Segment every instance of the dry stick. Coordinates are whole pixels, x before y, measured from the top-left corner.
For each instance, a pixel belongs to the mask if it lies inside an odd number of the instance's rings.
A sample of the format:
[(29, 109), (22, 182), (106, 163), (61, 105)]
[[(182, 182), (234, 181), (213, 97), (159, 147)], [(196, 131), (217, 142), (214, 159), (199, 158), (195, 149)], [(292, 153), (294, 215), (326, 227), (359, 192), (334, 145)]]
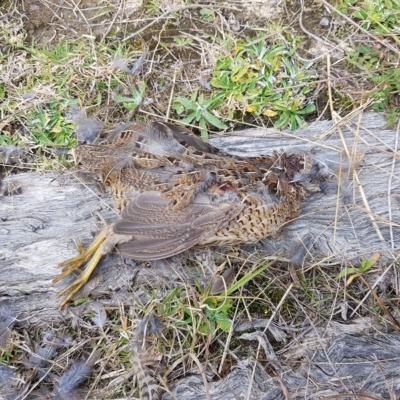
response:
[[(381, 139), (377, 135), (367, 128), (360, 124), (360, 128), (362, 128), (363, 132), (367, 133), (374, 139), (386, 147), (386, 150), (383, 149), (378, 147), (367, 142), (367, 140), (360, 136), (359, 135), (359, 140), (360, 140), (371, 148), (375, 150), (376, 152), (380, 152), (387, 155), (388, 157), (392, 157), (397, 158), (400, 160), (400, 154), (397, 154), (397, 150), (396, 152), (390, 145), (386, 143)], [(353, 133), (355, 133), (355, 130), (350, 126), (346, 127)]]
[[(207, 6), (199, 4), (191, 4), (193, 5), (188, 5), (186, 6), (173, 8), (169, 10), (168, 10), (148, 24), (142, 28), (138, 30), (122, 40), (122, 42), (124, 42), (136, 36), (147, 29), (151, 26), (158, 22), (162, 19), (167, 17), (169, 14), (186, 10), (186, 9), (203, 8), (221, 8), (220, 6), (207, 5)], [(225, 6), (222, 8), (226, 9), (238, 11), (240, 10), (236, 7)]]
[[(355, 118), (355, 117), (360, 115), (372, 102), (372, 100), (369, 100), (362, 104), (354, 110), (345, 116), (340, 118), (339, 120), (335, 121), (332, 114), (333, 126), (327, 130), (324, 134), (320, 136), (318, 140), (321, 141), (327, 137), (329, 135), (333, 133), (340, 127), (346, 124)], [(335, 114), (334, 110), (331, 109), (331, 113)], [(328, 84), (328, 88), (329, 90), (329, 86)]]
[(377, 302), (379, 306), (384, 313), (388, 318), (394, 329), (400, 334), (400, 324), (391, 314), (388, 310), (386, 306), (382, 301), (370, 284), (362, 275), (359, 275), (359, 277), (369, 289), (369, 290), (372, 294), (374, 298)]
[(329, 42), (328, 42), (324, 40), (320, 37), (316, 35), (315, 35), (306, 29), (303, 24), (304, 1), (304, 0), (301, 0), (301, 5), (299, 17), (298, 19), (300, 27), (305, 34), (314, 39), (317, 41), (321, 42), (327, 46), (332, 48), (331, 49), (324, 53), (310, 60), (309, 59), (305, 59), (297, 55), (298, 58), (303, 61), (310, 62), (308, 61), (314, 62), (321, 58), (322, 58), (330, 54), (330, 52), (331, 52), (337, 48), (341, 47), (341, 46), (340, 42), (339, 44), (335, 46)]
[(365, 400), (381, 400), (382, 398), (373, 397), (370, 395), (369, 394), (367, 398), (365, 394), (366, 393), (360, 393), (355, 392), (351, 393), (345, 393), (336, 395), (326, 396), (328, 397), (323, 397), (324, 400), (337, 399), (348, 399), (349, 397), (356, 398), (361, 398)]
[[(385, 241), (381, 233), (371, 209), (370, 209), (368, 201), (363, 188), (359, 179), (357, 171), (354, 168), (353, 172), (353, 176), (356, 182), (362, 199), (368, 215), (371, 221), (371, 222), (375, 229), (380, 240), (383, 242)], [(349, 151), (346, 142), (345, 142), (342, 130), (339, 127), (338, 131), (340, 135), (347, 157), (351, 160)], [(338, 114), (335, 113), (335, 117), (338, 117)], [(359, 124), (356, 126), (359, 127)], [(361, 116), (360, 114), (360, 118), (361, 120)]]
[(320, 2), (326, 6), (329, 9), (335, 13), (336, 13), (365, 34), (370, 37), (383, 46), (394, 52), (398, 55), (400, 55), (400, 51), (386, 42), (382, 40), (381, 40), (376, 36), (372, 34), (360, 26), (350, 18), (345, 15), (338, 10), (330, 4), (325, 0), (320, 0)]
[[(384, 243), (384, 239), (377, 224), (374, 216), (370, 208), (364, 191), (360, 181), (356, 170), (354, 168), (353, 172), (353, 176), (355, 180), (368, 215), (371, 221), (371, 222), (375, 229), (380, 240)], [(346, 143), (344, 139), (343, 130), (342, 132), (341, 126), (337, 125), (336, 127), (339, 133), (344, 149), (349, 161), (351, 161), (351, 156), (348, 148)], [(335, 112), (333, 108), (333, 103), (331, 109), (332, 118), (336, 126), (336, 121), (341, 120), (341, 117)], [(328, 81), (328, 94), (331, 102), (332, 99), (331, 88), (329, 80)], [(328, 54), (327, 59), (328, 66), (330, 64), (330, 57)], [(360, 119), (362, 114), (360, 114), (358, 119)], [(357, 126), (359, 129), (359, 122)], [(328, 72), (329, 74), (329, 67)]]
[(226, 341), (221, 359), (220, 365), (218, 369), (218, 374), (222, 374), (222, 370), (227, 354), (229, 350), (229, 346), (231, 342), (234, 330), (234, 322), (236, 319), (236, 318), (238, 311), (239, 302), (238, 301), (238, 305), (235, 310), (235, 314), (234, 314), (228, 335)]
[(366, 300), (369, 296), (372, 290), (381, 282), (383, 278), (387, 273), (396, 263), (399, 258), (399, 256), (394, 259), (394, 260), (382, 274), (372, 286), (370, 286), (370, 289), (360, 302), (356, 307), (351, 314), (349, 318), (351, 319), (353, 316), (361, 306)]
[(125, 6), (126, 8), (126, 3), (124, 2), (120, 2), (120, 4), (117, 11), (116, 11), (114, 16), (111, 22), (101, 38), (100, 43), (103, 43), (106, 37), (114, 25), (117, 18), (120, 14), (122, 7)]
[(205, 375), (205, 372), (203, 367), (198, 358), (193, 353), (189, 353), (189, 357), (191, 357), (197, 365), (199, 369), (199, 371), (203, 379), (203, 381), (205, 388), (205, 393), (207, 400), (211, 400), (209, 391), (209, 387), (207, 379)]
[[(396, 157), (393, 157), (392, 165), (391, 169), (391, 173), (389, 177), (388, 186), (388, 216), (390, 221), (392, 220), (391, 203), (391, 190), (392, 178), (394, 174), (394, 170), (396, 161)], [(395, 149), (394, 150), (396, 154), (397, 152), (398, 144), (398, 140), (400, 125), (400, 120), (399, 120), (396, 131), (395, 145)], [(389, 226), (391, 245), (392, 250), (394, 250), (393, 228), (391, 224)]]
[(174, 72), (172, 85), (171, 89), (170, 96), (166, 113), (165, 117), (165, 121), (168, 121), (170, 113), (172, 101), (173, 101), (174, 90), (176, 79), (176, 69), (174, 69)]
[[(339, 171), (338, 184), (335, 212), (334, 227), (334, 231), (333, 240), (335, 244), (336, 242), (337, 226), (339, 209), (340, 193), (340, 183), (342, 168), (342, 155), (341, 155)], [(332, 98), (331, 77), (331, 73), (330, 75), (331, 69), (330, 56), (328, 53), (327, 58), (327, 75), (328, 93), (329, 103), (331, 114), (333, 117), (334, 110)]]

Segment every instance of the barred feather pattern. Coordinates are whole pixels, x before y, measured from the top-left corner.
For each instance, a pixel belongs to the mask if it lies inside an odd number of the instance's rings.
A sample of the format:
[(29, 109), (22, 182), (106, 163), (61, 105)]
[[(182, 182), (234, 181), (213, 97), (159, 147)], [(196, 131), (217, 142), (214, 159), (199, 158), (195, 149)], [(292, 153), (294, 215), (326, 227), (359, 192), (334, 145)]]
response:
[(132, 367), (138, 381), (141, 398), (145, 400), (159, 400), (161, 397), (161, 392), (157, 381), (154, 375), (153, 370), (146, 365), (146, 352), (142, 345), (142, 342), (139, 340), (132, 341), (130, 349), (131, 349)]
[(154, 363), (149, 356), (146, 346), (146, 337), (152, 334), (159, 335), (163, 332), (164, 326), (154, 315), (150, 313), (140, 322), (134, 332), (134, 336), (131, 342), (130, 348), (132, 363), (132, 367), (138, 381), (141, 398), (145, 400), (157, 400), (161, 399), (162, 392), (160, 386), (159, 386), (153, 370), (148, 366)]
[[(75, 153), (78, 164), (83, 168), (97, 174), (101, 181), (110, 186), (117, 206), (122, 212), (122, 221), (117, 221), (112, 228), (115, 235), (126, 235), (126, 240), (118, 245), (119, 252), (127, 257), (148, 260), (165, 258), (183, 251), (192, 246), (200, 247), (249, 244), (254, 243), (264, 238), (277, 236), (285, 225), (298, 217), (301, 211), (301, 203), (306, 192), (302, 184), (293, 180), (296, 174), (307, 172), (312, 167), (312, 158), (305, 154), (275, 153), (267, 156), (244, 158), (230, 155), (204, 142), (184, 128), (161, 122), (154, 122), (146, 125), (134, 124), (121, 126), (101, 143), (79, 146)], [(180, 225), (176, 225), (176, 220), (181, 220)], [(155, 239), (160, 241), (158, 248)]]

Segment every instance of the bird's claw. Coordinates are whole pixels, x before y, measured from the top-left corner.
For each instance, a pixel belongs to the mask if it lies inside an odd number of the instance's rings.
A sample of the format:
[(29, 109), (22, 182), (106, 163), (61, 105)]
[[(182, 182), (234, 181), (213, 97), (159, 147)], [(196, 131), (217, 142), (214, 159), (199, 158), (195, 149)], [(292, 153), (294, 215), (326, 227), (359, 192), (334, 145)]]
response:
[[(82, 245), (78, 244), (79, 255), (63, 262), (58, 265), (63, 268), (63, 269), (60, 275), (54, 279), (52, 283), (54, 284), (67, 277), (74, 272), (78, 272), (79, 275), (76, 280), (62, 290), (58, 295), (59, 296), (66, 295), (61, 304), (63, 308), (73, 297), (87, 282), (103, 255), (100, 246), (107, 237), (103, 231), (93, 242), (86, 250)], [(84, 271), (80, 268), (87, 262), (88, 262)]]

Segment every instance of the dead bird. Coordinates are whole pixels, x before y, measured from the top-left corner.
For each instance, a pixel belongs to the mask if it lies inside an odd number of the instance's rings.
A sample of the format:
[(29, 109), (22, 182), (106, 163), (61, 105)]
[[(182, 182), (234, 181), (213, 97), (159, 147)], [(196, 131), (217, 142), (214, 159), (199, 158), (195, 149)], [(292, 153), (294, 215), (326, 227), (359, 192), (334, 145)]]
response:
[[(80, 248), (80, 255), (60, 264), (64, 271), (52, 282), (58, 282), (76, 270), (81, 274), (73, 283), (59, 293), (65, 296), (62, 307), (75, 295), (86, 282), (102, 257), (116, 247), (123, 256), (139, 260), (156, 260), (173, 256), (193, 247), (221, 246), (251, 244), (268, 237), (277, 237), (285, 225), (300, 216), (302, 201), (307, 192), (305, 183), (310, 179), (298, 179), (315, 170), (313, 157), (305, 152), (282, 152), (260, 157), (241, 157), (230, 155), (203, 141), (185, 128), (164, 122), (154, 122), (146, 124), (132, 123), (120, 125), (104, 139), (91, 144), (80, 145), (75, 150), (76, 165), (82, 170), (94, 174), (102, 184), (110, 187), (116, 204), (121, 213), (119, 219), (111, 225), (104, 228), (87, 249)], [(83, 271), (79, 268), (86, 263), (86, 267)]]

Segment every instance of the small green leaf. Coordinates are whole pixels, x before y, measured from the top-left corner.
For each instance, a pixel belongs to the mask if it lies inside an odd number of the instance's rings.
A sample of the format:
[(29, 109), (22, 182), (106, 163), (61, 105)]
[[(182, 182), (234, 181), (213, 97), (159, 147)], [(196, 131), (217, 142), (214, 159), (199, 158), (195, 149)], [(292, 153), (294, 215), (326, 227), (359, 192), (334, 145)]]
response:
[(73, 301), (73, 304), (76, 306), (84, 303), (90, 300), (89, 299), (88, 297), (81, 297)]
[(208, 140), (208, 132), (206, 126), (206, 122), (204, 118), (201, 118), (199, 122), (199, 126), (202, 139), (206, 141)]
[(206, 110), (205, 109), (203, 114), (205, 119), (212, 125), (218, 128), (223, 130), (228, 128), (228, 126), (221, 121), (215, 116), (211, 113)]
[(304, 108), (300, 110), (299, 110), (295, 113), (302, 115), (306, 115), (312, 113), (316, 111), (316, 106), (313, 104), (309, 104)]
[(191, 124), (195, 118), (197, 113), (193, 112), (191, 113), (182, 120), (181, 121), (182, 123), (187, 124)]
[(346, 276), (352, 275), (354, 274), (358, 274), (362, 271), (359, 270), (361, 269), (357, 267), (350, 267), (352, 268), (347, 268), (339, 273), (336, 277), (335, 279), (338, 280)]
[(182, 97), (178, 97), (176, 100), (176, 102), (181, 104), (181, 105), (186, 108), (184, 109), (196, 111), (197, 107), (197, 105), (193, 102), (187, 99)]
[(277, 129), (280, 129), (288, 125), (290, 116), (288, 113), (284, 113), (274, 124)]
[(136, 99), (132, 98), (133, 97), (128, 97), (115, 94), (113, 100), (120, 103), (137, 103)]
[(178, 115), (182, 114), (183, 113), (185, 109), (183, 105), (178, 103), (177, 102), (174, 106), (174, 108)]
[(217, 324), (221, 330), (225, 332), (229, 332), (231, 328), (232, 323), (231, 322), (228, 318), (217, 318), (216, 320)]

